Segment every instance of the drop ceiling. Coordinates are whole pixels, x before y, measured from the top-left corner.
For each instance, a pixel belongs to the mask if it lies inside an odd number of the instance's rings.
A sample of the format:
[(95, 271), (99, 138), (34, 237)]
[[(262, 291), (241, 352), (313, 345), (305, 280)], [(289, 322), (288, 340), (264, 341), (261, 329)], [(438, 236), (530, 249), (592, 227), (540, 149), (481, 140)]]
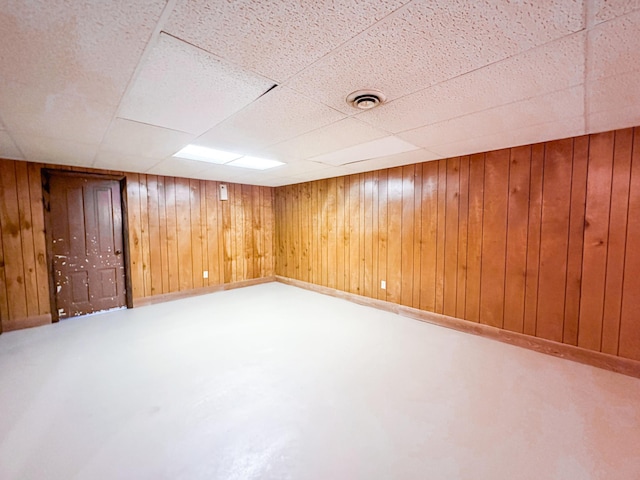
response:
[[(276, 186), (626, 127), (640, 125), (640, 0), (524, 0), (514, 1), (466, 0), (318, 0), (306, 2), (251, 0), (226, 1), (152, 0), (123, 1), (3, 0), (0, 12), (0, 157), (88, 167)], [(171, 157), (188, 143), (283, 161), (284, 165), (264, 172)], [(365, 112), (346, 104), (347, 94), (360, 89), (379, 89), (387, 95), (387, 103)], [(380, 158), (367, 158), (377, 144), (405, 146)]]

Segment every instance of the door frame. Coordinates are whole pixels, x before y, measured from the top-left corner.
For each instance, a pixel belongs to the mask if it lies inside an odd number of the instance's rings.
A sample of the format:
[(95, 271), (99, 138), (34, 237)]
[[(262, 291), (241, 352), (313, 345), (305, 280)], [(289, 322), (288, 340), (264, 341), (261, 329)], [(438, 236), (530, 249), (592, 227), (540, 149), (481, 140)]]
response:
[(62, 170), (46, 168), (42, 168), (41, 173), (43, 200), (43, 206), (48, 277), (52, 324), (60, 321), (56, 303), (55, 286), (55, 276), (51, 235), (52, 229), (50, 214), (50, 176), (63, 176), (81, 178), (118, 181), (120, 189), (120, 199), (122, 214), (122, 233), (125, 274), (125, 295), (127, 308), (133, 308), (132, 285), (130, 271), (130, 255), (127, 198), (126, 193), (126, 175), (105, 174), (90, 172)]

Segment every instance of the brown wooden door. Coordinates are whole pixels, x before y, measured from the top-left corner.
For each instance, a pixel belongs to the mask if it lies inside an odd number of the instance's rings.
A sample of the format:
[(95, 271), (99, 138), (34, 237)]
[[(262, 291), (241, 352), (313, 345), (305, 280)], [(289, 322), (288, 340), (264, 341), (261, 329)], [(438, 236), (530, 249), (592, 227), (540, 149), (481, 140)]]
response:
[(123, 252), (122, 214), (120, 186), (117, 180), (59, 174), (50, 174), (49, 181), (48, 235), (54, 279), (53, 283), (57, 316), (62, 319), (126, 306), (125, 273), (125, 264)]

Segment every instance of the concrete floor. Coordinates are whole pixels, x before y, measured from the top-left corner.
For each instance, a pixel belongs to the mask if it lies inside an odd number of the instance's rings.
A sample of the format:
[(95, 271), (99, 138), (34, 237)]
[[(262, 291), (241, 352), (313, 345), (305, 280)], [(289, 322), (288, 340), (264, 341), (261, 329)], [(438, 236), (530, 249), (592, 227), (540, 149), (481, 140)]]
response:
[(140, 308), (69, 320), (56, 325), (0, 335), (0, 479), (333, 479), (468, 479), (472, 480), (529, 479), (640, 479), (640, 380), (412, 320), (281, 284), (272, 283)]

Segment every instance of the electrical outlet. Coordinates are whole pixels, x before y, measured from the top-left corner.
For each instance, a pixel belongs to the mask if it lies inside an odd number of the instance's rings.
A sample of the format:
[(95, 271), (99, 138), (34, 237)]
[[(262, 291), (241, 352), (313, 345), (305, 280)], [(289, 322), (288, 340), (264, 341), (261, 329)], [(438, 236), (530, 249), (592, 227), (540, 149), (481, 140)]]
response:
[(203, 278), (206, 279), (208, 278), (208, 271), (204, 270), (206, 271), (203, 271)]
[(385, 280), (381, 280), (381, 284), (380, 285), (381, 289), (386, 289), (386, 282)]

